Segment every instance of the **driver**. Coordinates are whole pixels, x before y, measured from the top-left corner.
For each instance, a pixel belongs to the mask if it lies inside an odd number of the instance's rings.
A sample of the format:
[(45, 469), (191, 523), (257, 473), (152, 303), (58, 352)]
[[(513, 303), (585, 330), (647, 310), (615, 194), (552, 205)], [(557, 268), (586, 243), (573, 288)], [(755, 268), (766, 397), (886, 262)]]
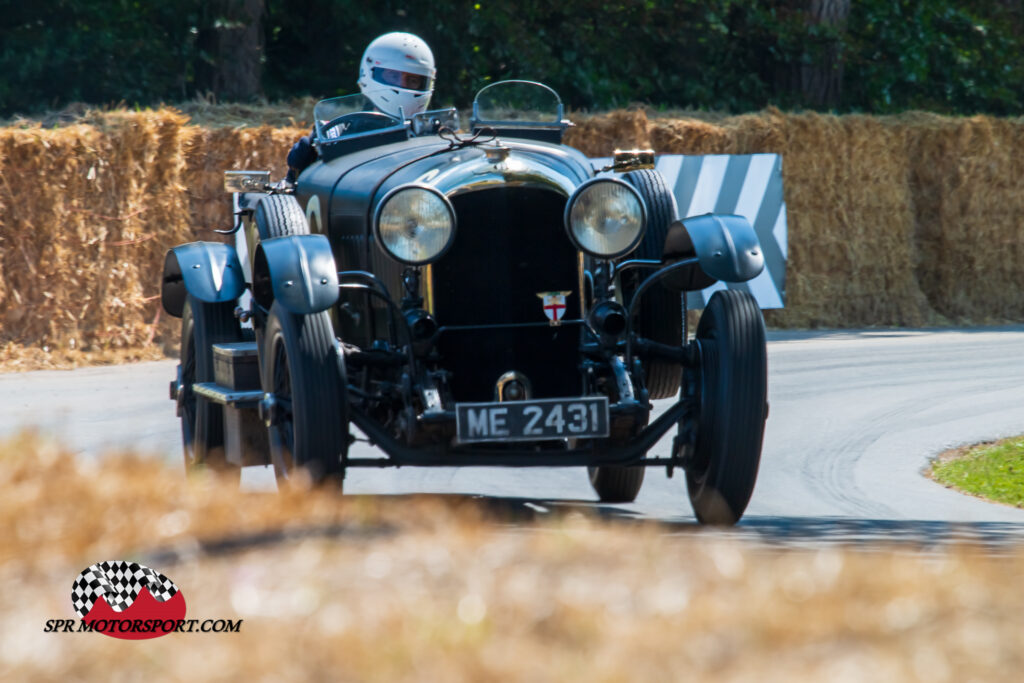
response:
[[(402, 112), (406, 119), (427, 109), (433, 90), (434, 79), (436, 71), (433, 54), (425, 41), (410, 33), (392, 32), (380, 36), (372, 41), (365, 50), (361, 62), (358, 83), (361, 93), (373, 103), (375, 110), (396, 117)], [(294, 144), (287, 157), (288, 169), (286, 180), (293, 185), (299, 174), (317, 159), (317, 153), (310, 136), (304, 136)]]

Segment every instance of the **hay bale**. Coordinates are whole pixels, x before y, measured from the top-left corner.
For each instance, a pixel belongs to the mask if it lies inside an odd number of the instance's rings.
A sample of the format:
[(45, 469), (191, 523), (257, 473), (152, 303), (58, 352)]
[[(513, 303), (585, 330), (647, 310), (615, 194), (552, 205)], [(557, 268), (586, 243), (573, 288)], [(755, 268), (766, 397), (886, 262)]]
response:
[(187, 218), (180, 213), (181, 182), (180, 139), (183, 118), (167, 112), (109, 115), (103, 127), (78, 125), (52, 130), (0, 130), (1, 196), (9, 209), (1, 219), (5, 245), (2, 255), (6, 294), (0, 302), (0, 318), (4, 323), (0, 341), (70, 348), (109, 348), (138, 346), (147, 340), (155, 311), (152, 301), (158, 283), (153, 282), (154, 263), (161, 257), (158, 236), (168, 242), (183, 234)]
[(210, 129), (194, 127), (184, 155), (187, 168), (186, 189), (194, 238), (209, 240), (218, 237), (210, 230), (231, 228), (232, 222), (230, 198), (223, 190), (223, 173), (227, 170), (269, 170), (273, 179), (283, 178), (287, 171), (286, 156), (293, 143), (309, 131), (301, 128), (274, 128), (267, 125), (254, 128), (220, 128)]
[(303, 130), (294, 128), (204, 129), (188, 125), (188, 118), (173, 110), (140, 112), (108, 112), (91, 116), (89, 125), (74, 125), (52, 130), (37, 128), (0, 130), (0, 244), (0, 344), (91, 350), (138, 347), (154, 341), (177, 340), (177, 322), (159, 313), (159, 278), (166, 249), (185, 241), (223, 239), (210, 229), (231, 227), (230, 201), (223, 191), (222, 172), (232, 168), (270, 169), (277, 177), (284, 176), (286, 151)]
[(657, 152), (684, 154), (731, 154), (776, 153), (783, 156), (784, 193), (787, 206), (789, 254), (786, 309), (769, 313), (770, 324), (785, 327), (892, 325), (921, 325), (929, 320), (931, 311), (913, 276), (916, 262), (908, 181), (908, 162), (902, 130), (879, 119), (864, 116), (786, 115), (775, 109), (756, 114), (733, 117), (716, 123), (693, 120), (655, 120), (650, 137)]
[(1024, 209), (1024, 119), (997, 119), (981, 116), (958, 119), (918, 114), (904, 118), (913, 165), (911, 174), (920, 258), (916, 272), (922, 288), (937, 311), (951, 320), (962, 322), (986, 322), (1019, 321), (1024, 315), (1020, 265), (1024, 251), (1024, 232), (1019, 228)]
[(758, 114), (727, 117), (712, 122), (693, 118), (669, 119), (665, 118), (655, 119), (651, 124), (650, 138), (656, 151), (663, 153), (695, 155), (720, 154), (782, 153), (786, 150), (786, 141), (784, 137), (786, 115), (776, 109), (772, 108)]
[(584, 117), (577, 121), (575, 126), (566, 131), (564, 142), (591, 157), (608, 157), (616, 149), (648, 148), (651, 144), (648, 120), (645, 112), (641, 109), (610, 112), (606, 114)]
[(874, 118), (862, 116), (833, 117), (809, 114), (785, 118), (784, 180), (789, 218), (789, 308), (779, 316), (781, 324), (803, 326), (923, 325), (930, 319), (930, 308), (915, 278), (916, 254), (912, 205), (908, 182), (909, 162), (901, 129)]
[(652, 122), (650, 137), (653, 148), (660, 154), (702, 155), (709, 154), (727, 154), (735, 146), (733, 138), (725, 126), (692, 119), (663, 119)]
[[(661, 154), (781, 153), (789, 222), (789, 265), (786, 309), (768, 312), (769, 324), (784, 327), (895, 325), (1019, 320), (1024, 312), (1017, 265), (1024, 256), (1024, 233), (1017, 228), (1017, 216), (1024, 215), (1024, 119), (954, 118), (915, 113), (896, 117), (793, 115), (774, 110), (713, 120), (655, 118), (638, 109), (585, 117), (566, 134), (566, 142), (591, 156), (607, 156), (613, 149), (652, 146)], [(55, 129), (27, 126), (0, 128), (0, 344), (10, 356), (12, 346), (75, 350), (132, 349), (154, 342), (177, 343), (178, 323), (159, 314), (159, 274), (166, 249), (186, 241), (223, 239), (211, 230), (231, 226), (230, 204), (221, 187), (224, 169), (263, 169), (282, 177), (288, 148), (307, 129), (299, 127), (208, 128), (192, 125), (180, 111), (92, 112), (84, 122)]]

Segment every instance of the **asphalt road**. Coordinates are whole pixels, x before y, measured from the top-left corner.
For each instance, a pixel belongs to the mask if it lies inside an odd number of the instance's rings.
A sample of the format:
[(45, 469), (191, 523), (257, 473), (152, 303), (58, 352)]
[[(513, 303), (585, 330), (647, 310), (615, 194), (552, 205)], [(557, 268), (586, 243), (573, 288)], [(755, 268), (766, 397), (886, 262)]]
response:
[[(771, 408), (758, 483), (740, 532), (796, 543), (879, 541), (909, 538), (928, 544), (966, 536), (987, 543), (1024, 542), (1024, 511), (985, 502), (945, 489), (922, 475), (930, 457), (950, 447), (1024, 432), (1024, 327), (969, 330), (770, 333), (769, 338), (769, 384)], [(125, 447), (180, 463), (180, 434), (167, 387), (174, 373), (174, 360), (116, 367), (0, 375), (0, 437), (30, 425), (55, 436), (84, 458)], [(510, 469), (492, 468), (401, 469), (353, 470), (346, 479), (346, 494), (440, 493), (482, 495), (495, 501), (530, 502), (533, 509), (592, 504), (595, 499), (583, 468)], [(657, 518), (689, 530), (693, 523), (681, 473), (669, 480), (662, 469), (650, 469), (637, 501), (631, 505), (601, 507), (608, 515)], [(256, 488), (273, 486), (273, 475), (263, 467), (244, 473), (244, 484)], [(670, 437), (654, 448), (657, 455), (667, 455)], [(358, 443), (353, 454), (370, 455), (370, 447)]]

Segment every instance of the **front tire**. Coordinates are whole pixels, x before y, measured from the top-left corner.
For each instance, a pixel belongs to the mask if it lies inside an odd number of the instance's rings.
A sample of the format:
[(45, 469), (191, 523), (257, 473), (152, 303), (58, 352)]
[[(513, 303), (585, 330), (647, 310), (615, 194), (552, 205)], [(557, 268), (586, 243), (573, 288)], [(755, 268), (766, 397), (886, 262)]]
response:
[(697, 437), (686, 468), (688, 494), (696, 517), (701, 524), (733, 525), (740, 519), (752, 494), (758, 471), (767, 411), (767, 365), (764, 321), (756, 301), (749, 293), (731, 290), (721, 290), (714, 293), (702, 315), (696, 333), (701, 352), (700, 379), (694, 383), (700, 387), (700, 415), (696, 425)]
[(258, 203), (253, 217), (259, 239), (263, 240), (281, 236), (310, 234), (309, 227), (305, 214), (295, 197), (289, 194), (274, 194), (263, 197)]
[(194, 393), (193, 384), (214, 381), (213, 344), (242, 341), (242, 332), (238, 321), (234, 315), (235, 302), (212, 303), (204, 302), (189, 295), (186, 299), (182, 314), (180, 366), (180, 415), (186, 472), (193, 472), (204, 467), (237, 474), (241, 469), (227, 462), (224, 447), (224, 407)]
[(272, 460), (279, 483), (287, 483), (302, 469), (315, 485), (331, 479), (340, 484), (344, 476), (343, 464), (349, 441), (347, 382), (344, 362), (327, 312), (305, 315), (293, 314), (276, 301), (271, 308), (264, 337), (264, 360), (262, 384), (273, 396), (273, 404), (263, 409), (270, 412), (269, 439)]
[(610, 466), (590, 466), (588, 470), (591, 485), (602, 503), (630, 503), (635, 500), (641, 488), (644, 479), (645, 467)]

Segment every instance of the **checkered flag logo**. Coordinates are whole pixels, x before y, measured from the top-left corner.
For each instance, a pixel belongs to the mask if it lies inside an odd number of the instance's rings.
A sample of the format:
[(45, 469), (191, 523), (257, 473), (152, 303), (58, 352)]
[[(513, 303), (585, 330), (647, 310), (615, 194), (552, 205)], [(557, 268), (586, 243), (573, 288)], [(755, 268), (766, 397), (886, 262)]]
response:
[(178, 591), (177, 586), (163, 574), (141, 564), (119, 561), (97, 563), (82, 571), (74, 582), (71, 593), (72, 603), (77, 614), (83, 618), (90, 612), (98, 599), (102, 596), (114, 612), (121, 613), (128, 609), (136, 599), (143, 588), (147, 588), (152, 596), (159, 602), (168, 602)]

